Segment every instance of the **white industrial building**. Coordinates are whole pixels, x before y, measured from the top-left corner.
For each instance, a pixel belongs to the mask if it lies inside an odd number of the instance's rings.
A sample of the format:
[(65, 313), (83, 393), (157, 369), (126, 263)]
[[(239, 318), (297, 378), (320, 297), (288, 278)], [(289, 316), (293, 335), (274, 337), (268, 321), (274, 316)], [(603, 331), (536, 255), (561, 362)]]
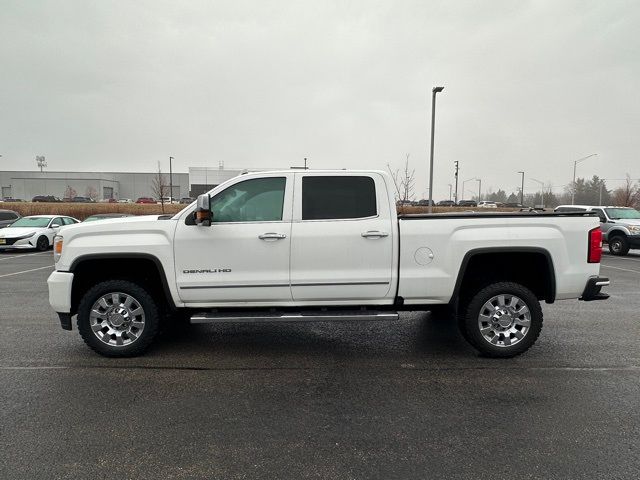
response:
[[(26, 171), (0, 171), (0, 199), (9, 197), (29, 201), (37, 195), (51, 195), (63, 199), (70, 188), (74, 190), (77, 196), (90, 196), (89, 192), (95, 193), (98, 200), (113, 198), (118, 199), (136, 199), (140, 197), (155, 197), (153, 185), (158, 173), (128, 172), (86, 172)], [(259, 169), (235, 168), (226, 170), (222, 165), (217, 168), (201, 167), (190, 167), (188, 173), (173, 173), (173, 197), (177, 199), (184, 197), (194, 197), (245, 171), (267, 170), (263, 168)], [(169, 173), (163, 173), (168, 195)]]

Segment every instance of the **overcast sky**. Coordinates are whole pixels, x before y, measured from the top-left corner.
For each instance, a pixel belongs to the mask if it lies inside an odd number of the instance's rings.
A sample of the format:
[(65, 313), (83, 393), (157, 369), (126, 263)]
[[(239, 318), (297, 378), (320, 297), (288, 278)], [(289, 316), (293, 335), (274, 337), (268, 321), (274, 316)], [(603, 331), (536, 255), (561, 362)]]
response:
[[(202, 1), (0, 1), (0, 170), (36, 169), (35, 155), (46, 155), (50, 170), (153, 171), (159, 159), (168, 171), (168, 155), (175, 156), (174, 171), (187, 171), (189, 166), (217, 165), (221, 159), (227, 167), (290, 167), (308, 156), (311, 168), (401, 168), (407, 152), (417, 177), (416, 198), (427, 194), (431, 89), (435, 84), (446, 87), (437, 99), (434, 198), (447, 198), (455, 159), (460, 162), (461, 180), (479, 176), (486, 188), (515, 190), (520, 182), (519, 169), (531, 177), (559, 186), (571, 181), (574, 160), (592, 153), (600, 154), (579, 164), (578, 176), (600, 175), (605, 178), (640, 177), (640, 4), (632, 1), (424, 1)], [(537, 189), (537, 184), (527, 180), (524, 191)], [(467, 190), (477, 190), (476, 182), (467, 182)]]

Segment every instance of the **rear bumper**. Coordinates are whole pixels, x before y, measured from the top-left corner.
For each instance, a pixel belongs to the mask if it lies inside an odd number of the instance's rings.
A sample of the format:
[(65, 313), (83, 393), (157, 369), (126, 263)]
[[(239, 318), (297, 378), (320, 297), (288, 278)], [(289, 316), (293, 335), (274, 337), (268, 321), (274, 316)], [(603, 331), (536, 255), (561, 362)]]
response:
[(589, 279), (581, 297), (580, 296), (580, 300), (587, 301), (601, 300), (605, 300), (609, 298), (609, 295), (601, 292), (602, 287), (610, 285), (609, 279), (605, 277), (596, 276)]

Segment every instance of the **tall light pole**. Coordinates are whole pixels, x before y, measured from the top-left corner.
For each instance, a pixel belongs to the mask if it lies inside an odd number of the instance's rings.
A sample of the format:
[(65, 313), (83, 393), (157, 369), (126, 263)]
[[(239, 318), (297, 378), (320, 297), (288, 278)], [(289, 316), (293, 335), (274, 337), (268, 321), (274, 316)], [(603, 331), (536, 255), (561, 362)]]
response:
[(481, 200), (481, 179), (479, 178), (474, 179), (478, 181), (478, 204)]
[(431, 130), (431, 137), (430, 160), (429, 189), (429, 199), (428, 212), (432, 214), (433, 201), (433, 197), (432, 193), (433, 189), (433, 172), (434, 150), (435, 117), (436, 94), (443, 91), (444, 87), (433, 87), (432, 92), (432, 107)]
[(169, 157), (170, 169), (170, 193), (169, 198), (170, 196), (170, 202), (173, 203), (173, 193), (172, 174), (172, 160), (175, 158), (171, 156)]
[(478, 179), (474, 177), (463, 181), (462, 183), (463, 185), (462, 200), (464, 200), (465, 190), (465, 186), (466, 182), (470, 181), (474, 181)]
[(516, 172), (522, 175), (521, 186), (521, 200), (520, 204), (524, 207), (524, 200), (523, 202), (524, 196), (524, 184), (525, 172), (523, 171)]
[(544, 209), (544, 186), (544, 182), (541, 181), (533, 178), (530, 178), (530, 180), (531, 180), (538, 183), (541, 187), (541, 198), (542, 208)]
[(594, 154), (591, 154), (574, 161), (573, 177), (572, 188), (572, 199), (571, 204), (574, 205), (575, 196), (576, 182), (576, 170), (577, 164), (591, 157), (599, 155), (596, 153), (592, 153)]
[(458, 161), (454, 161), (455, 169), (455, 174), (454, 172), (455, 180), (455, 185), (454, 200), (457, 205), (458, 201), (458, 185), (459, 167), (459, 163)]

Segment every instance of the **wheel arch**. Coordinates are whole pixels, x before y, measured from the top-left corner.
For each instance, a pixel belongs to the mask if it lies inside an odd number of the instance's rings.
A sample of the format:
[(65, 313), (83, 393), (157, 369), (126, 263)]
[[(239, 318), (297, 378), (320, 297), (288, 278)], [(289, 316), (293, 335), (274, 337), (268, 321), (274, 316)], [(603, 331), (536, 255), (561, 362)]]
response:
[(132, 281), (137, 281), (150, 288), (152, 294), (161, 296), (162, 300), (157, 303), (171, 310), (176, 310), (164, 267), (160, 259), (153, 255), (142, 253), (104, 253), (102, 254), (87, 254), (76, 257), (70, 266), (69, 271), (74, 274), (71, 299), (72, 312), (75, 313), (81, 298), (95, 283), (111, 279), (120, 279)]
[[(556, 296), (556, 276), (552, 257), (549, 251), (540, 247), (488, 247), (472, 249), (465, 254), (460, 265), (452, 297), (449, 304), (456, 309), (461, 298), (475, 289), (481, 288), (497, 281), (514, 281), (522, 284), (532, 290), (540, 300), (544, 300), (548, 303), (554, 303)], [(472, 279), (471, 274), (475, 268), (479, 268), (492, 260), (491, 267), (500, 267), (500, 272), (495, 272), (482, 279)], [(513, 262), (517, 260), (527, 263), (533, 270), (535, 274), (530, 278), (517, 271)]]

